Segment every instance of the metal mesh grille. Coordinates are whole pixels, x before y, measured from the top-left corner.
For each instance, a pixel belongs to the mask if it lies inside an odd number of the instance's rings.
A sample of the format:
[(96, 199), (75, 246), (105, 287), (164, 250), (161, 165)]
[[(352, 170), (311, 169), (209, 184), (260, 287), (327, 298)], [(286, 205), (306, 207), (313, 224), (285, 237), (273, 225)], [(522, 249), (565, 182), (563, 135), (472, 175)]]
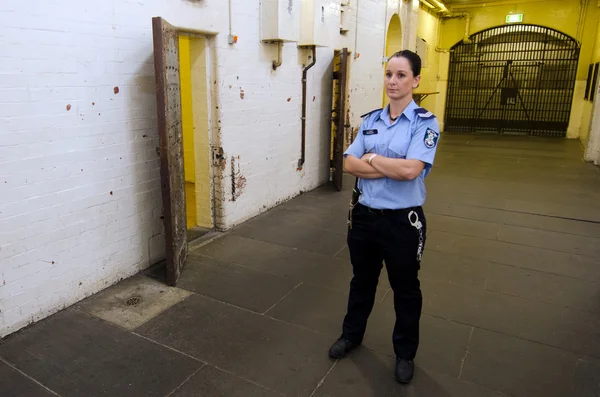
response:
[(580, 47), (574, 39), (560, 32), (540, 26), (520, 24), (494, 28), (472, 35), (469, 43), (460, 43), (454, 46), (450, 59), (445, 131), (464, 131), (468, 132), (483, 131), (551, 136), (566, 136), (576, 76)]

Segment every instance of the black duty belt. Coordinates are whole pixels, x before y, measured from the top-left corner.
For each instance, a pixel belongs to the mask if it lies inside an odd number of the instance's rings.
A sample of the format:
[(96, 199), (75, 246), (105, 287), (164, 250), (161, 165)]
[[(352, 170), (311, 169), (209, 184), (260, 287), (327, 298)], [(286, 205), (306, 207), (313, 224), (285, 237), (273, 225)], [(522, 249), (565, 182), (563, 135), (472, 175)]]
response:
[(398, 214), (405, 213), (409, 213), (409, 212), (418, 210), (421, 207), (414, 207), (399, 209), (377, 209), (366, 206), (360, 203), (359, 203), (355, 206), (361, 208), (369, 212), (381, 215)]

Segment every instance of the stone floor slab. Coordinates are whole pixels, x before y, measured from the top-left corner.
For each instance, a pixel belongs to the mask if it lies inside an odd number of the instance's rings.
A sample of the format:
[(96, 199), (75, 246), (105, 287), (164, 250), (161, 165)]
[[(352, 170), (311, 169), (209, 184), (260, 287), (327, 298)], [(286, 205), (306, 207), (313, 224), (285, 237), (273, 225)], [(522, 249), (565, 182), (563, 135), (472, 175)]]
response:
[(141, 327), (137, 332), (149, 338), (193, 356), (221, 369), (270, 389), (288, 396), (309, 396), (332, 365), (326, 354), (331, 343), (330, 339), (316, 333), (204, 297), (196, 295), (190, 297)]
[[(472, 327), (443, 319), (423, 314), (420, 323), (420, 343), (415, 361), (422, 368), (430, 369), (440, 373), (458, 376), (464, 358), (466, 353), (469, 339), (472, 331)], [(390, 303), (376, 306), (370, 317), (363, 345), (367, 348), (391, 357), (395, 357), (392, 340), (392, 334), (395, 322), (394, 306)]]
[(284, 223), (274, 216), (273, 218), (264, 218), (254, 221), (250, 221), (233, 230), (233, 234), (289, 247), (320, 253), (327, 255), (334, 255), (342, 248), (346, 245), (345, 224), (339, 224), (339, 233), (331, 232), (325, 232), (321, 229), (305, 225), (290, 221)]
[(359, 348), (351, 353), (348, 357), (338, 361), (333, 369), (327, 376), (323, 384), (315, 393), (315, 397), (363, 397), (367, 396), (388, 397), (405, 396), (405, 387), (399, 384), (394, 378), (394, 370), (395, 360), (388, 356), (376, 353), (364, 348)]
[(140, 276), (135, 276), (103, 291), (79, 303), (78, 307), (90, 314), (129, 330), (134, 329), (180, 301), (190, 295), (188, 291), (178, 288), (171, 287), (151, 278)]
[(600, 238), (600, 223), (587, 222), (548, 216), (543, 216), (520, 213), (508, 211), (504, 211), (504, 223), (510, 225), (556, 232), (575, 235), (584, 236), (595, 238)]
[(168, 397), (216, 397), (220, 396), (225, 397), (276, 397), (281, 395), (234, 376), (209, 365), (206, 365)]
[(217, 259), (224, 262), (237, 264), (283, 276), (299, 279), (303, 278), (307, 271), (323, 261), (328, 260), (329, 256), (312, 252), (279, 245), (236, 235), (228, 235), (191, 252), (190, 255), (204, 256)]
[[(266, 314), (282, 321), (308, 328), (329, 336), (332, 343), (342, 333), (342, 325), (347, 304), (347, 294), (334, 291), (324, 288), (307, 285), (301, 285)], [(417, 359), (422, 366), (439, 372), (458, 376), (471, 332), (471, 327), (423, 314), (421, 322), (421, 343)], [(392, 333), (395, 321), (395, 315), (391, 297), (384, 305), (376, 303), (369, 319), (363, 344), (365, 348), (393, 357)]]
[(401, 385), (393, 377), (395, 362), (393, 358), (364, 349), (358, 349), (349, 356), (337, 362), (315, 394), (316, 397), (435, 397), (509, 397), (505, 395), (450, 376), (439, 374), (433, 371), (416, 366), (414, 380), (408, 385)]
[(454, 284), (464, 286), (484, 289), (486, 284), (490, 268), (490, 262), (484, 260), (473, 258), (431, 250), (426, 247), (421, 264), (421, 269), (419, 273), (420, 279)]
[[(344, 234), (347, 217), (347, 212), (335, 207), (331, 208), (327, 206), (318, 207), (314, 205), (308, 208), (295, 205), (295, 198), (289, 202), (283, 204), (254, 219), (261, 222), (279, 222), (286, 225), (295, 225), (295, 227), (302, 228), (306, 227), (311, 228), (320, 229), (324, 231)], [(340, 196), (346, 197), (345, 192), (338, 192), (338, 197), (332, 195), (331, 200), (339, 200)]]
[(15, 335), (0, 345), (0, 357), (49, 388), (62, 396), (86, 396), (163, 397), (174, 389), (201, 367), (202, 363), (134, 335), (92, 316), (73, 309), (68, 309), (49, 318), (28, 329)]
[(6, 364), (0, 361), (0, 396), (7, 397), (49, 397), (56, 396), (58, 395), (28, 378)]
[[(293, 278), (308, 284), (324, 287), (346, 293), (349, 289), (353, 273), (352, 265), (349, 258), (335, 257), (321, 255), (312, 257), (317, 264), (313, 267), (292, 277)], [(380, 301), (390, 289), (390, 285), (386, 268), (383, 265), (380, 276), (377, 291), (376, 300)]]
[(487, 285), (488, 290), (547, 303), (571, 308), (575, 310), (581, 310), (600, 311), (600, 283), (561, 276), (537, 271), (498, 264), (492, 264), (489, 279)]
[(596, 238), (550, 231), (539, 230), (514, 226), (502, 226), (498, 235), (498, 240), (518, 244), (577, 254), (587, 256), (594, 258), (600, 258), (600, 238)]
[(303, 284), (295, 290), (267, 313), (267, 315), (285, 322), (307, 328), (329, 336), (331, 343), (342, 333), (342, 324), (346, 311), (348, 299), (348, 294), (317, 286)]
[[(274, 307), (266, 315), (289, 323), (298, 325), (337, 338), (341, 333), (343, 319), (346, 313), (348, 301), (349, 285), (343, 292), (320, 286), (308, 284), (302, 284)], [(388, 294), (394, 294), (388, 287), (378, 288), (376, 295), (375, 306), (379, 305), (381, 300)]]
[[(522, 298), (444, 283), (423, 282), (423, 312), (437, 317), (446, 318), (463, 324), (486, 329), (580, 353), (600, 358), (600, 339), (598, 335), (600, 328), (600, 320), (595, 313), (584, 312)], [(391, 298), (387, 296), (384, 304)]]
[(189, 256), (185, 268), (178, 283), (180, 288), (198, 293), (212, 298), (257, 312), (263, 313), (275, 304), (298, 285), (298, 282), (285, 277), (231, 264), (224, 263), (212, 258)]
[[(353, 274), (352, 266), (349, 259), (343, 258), (335, 258), (325, 257), (323, 262), (308, 270), (297, 279), (309, 284), (320, 286), (335, 290), (340, 292), (344, 292), (348, 291)], [(380, 280), (380, 286), (384, 293), (389, 289), (389, 282), (387, 282), (387, 275), (383, 274), (384, 270), (383, 268)]]
[(506, 211), (499, 209), (495, 209), (480, 207), (469, 206), (460, 204), (450, 204), (446, 210), (442, 214), (460, 218), (490, 222), (500, 224), (504, 223)]
[(496, 240), (501, 226), (495, 223), (449, 216), (445, 215), (431, 214), (427, 214), (428, 228), (430, 230), (436, 230), (471, 236)]
[[(507, 397), (600, 396), (600, 322), (598, 306), (600, 215), (600, 171), (581, 159), (581, 144), (576, 140), (446, 133), (440, 142), (436, 165), (427, 179), (428, 240), (420, 274), (424, 301), (416, 376), (409, 386), (398, 385), (393, 378), (392, 328), (394, 323), (393, 296), (384, 273), (362, 347), (336, 363), (327, 357), (327, 350), (340, 332), (352, 270), (346, 245), (348, 203), (355, 178), (344, 174), (344, 189), (339, 193), (329, 183), (297, 197), (225, 233), (211, 232), (190, 244), (190, 257), (179, 284), (198, 293), (181, 300), (165, 303), (164, 269), (157, 267), (144, 272), (161, 285), (155, 307), (144, 310), (148, 317), (118, 311), (125, 295), (105, 301), (105, 309), (121, 315), (123, 329), (73, 308), (0, 342), (0, 394), (37, 392), (32, 377), (62, 395), (165, 396), (173, 391), (175, 396), (310, 396), (318, 385), (315, 396)], [(79, 305), (85, 307), (102, 294)], [(1, 362), (10, 359), (8, 372)], [(11, 372), (11, 364), (23, 372)]]
[(426, 249), (434, 250), (508, 265), (515, 266), (587, 280), (600, 281), (600, 268), (597, 264), (597, 258), (568, 253), (523, 245), (459, 235), (434, 230), (428, 237)]
[(533, 202), (522, 200), (508, 200), (506, 204), (506, 209), (509, 210), (520, 212), (573, 219), (587, 221), (600, 222), (600, 209), (591, 209), (584, 207), (566, 204), (543, 203), (537, 202)]
[(472, 338), (468, 355), (462, 375), (462, 379), (477, 383), (489, 388), (502, 391), (512, 396), (519, 397), (528, 397), (535, 396), (554, 397), (575, 396), (574, 392), (577, 386), (574, 381), (578, 369), (577, 365), (579, 357), (567, 351), (487, 331), (476, 329)]
[(600, 396), (600, 360), (586, 357), (581, 357), (576, 361), (575, 376), (573, 382), (573, 396), (582, 397), (596, 397)]
[(446, 375), (436, 373), (432, 371), (421, 370), (416, 373), (414, 381), (406, 387), (405, 397), (510, 397), (502, 392), (489, 389), (467, 381)]

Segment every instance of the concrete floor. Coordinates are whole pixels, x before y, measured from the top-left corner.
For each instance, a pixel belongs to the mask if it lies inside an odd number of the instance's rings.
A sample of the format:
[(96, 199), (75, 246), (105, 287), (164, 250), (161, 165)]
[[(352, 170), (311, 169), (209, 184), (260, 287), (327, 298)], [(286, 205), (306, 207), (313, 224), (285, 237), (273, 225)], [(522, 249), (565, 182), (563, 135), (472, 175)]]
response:
[[(216, 396), (239, 397), (262, 396), (376, 397), (399, 396), (444, 397), (600, 397), (600, 174), (596, 167), (582, 162), (582, 149), (577, 141), (491, 136), (447, 135), (442, 138), (435, 169), (428, 179), (428, 240), (421, 273), (424, 298), (421, 345), (416, 362), (418, 369), (413, 384), (404, 387), (394, 382), (391, 334), (394, 317), (389, 286), (384, 273), (363, 346), (341, 361), (329, 360), (326, 350), (340, 333), (351, 273), (345, 242), (347, 205), (353, 180), (346, 179), (343, 193), (326, 186), (303, 195), (244, 224), (216, 240), (195, 244), (178, 288), (165, 287), (158, 267), (128, 280), (6, 339), (0, 346), (0, 396)], [(141, 303), (129, 306), (123, 302), (135, 296)]]

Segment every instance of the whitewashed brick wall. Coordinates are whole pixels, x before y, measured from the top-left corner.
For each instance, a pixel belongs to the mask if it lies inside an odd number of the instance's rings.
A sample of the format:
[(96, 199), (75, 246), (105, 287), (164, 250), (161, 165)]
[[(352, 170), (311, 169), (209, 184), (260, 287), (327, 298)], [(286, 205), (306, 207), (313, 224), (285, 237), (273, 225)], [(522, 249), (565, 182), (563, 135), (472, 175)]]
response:
[[(0, 338), (140, 271), (164, 257), (161, 197), (152, 46), (151, 17), (161, 16), (175, 26), (219, 32), (216, 38), (217, 88), (222, 144), (227, 159), (234, 157), (247, 184), (234, 202), (225, 182), (222, 220), (218, 220), (221, 227), (231, 227), (282, 201), (322, 184), (328, 179), (331, 82), (333, 48), (318, 48), (316, 65), (308, 73), (307, 142), (304, 170), (296, 171), (300, 152), (301, 78), (303, 65), (308, 64), (310, 52), (290, 43), (284, 45), (282, 66), (275, 72), (269, 67), (276, 56), (276, 46), (259, 43), (259, 0), (233, 0), (233, 28), (240, 41), (234, 46), (227, 45), (228, 13), (227, 0), (106, 0), (102, 1), (44, 0), (3, 0), (0, 4)], [(358, 47), (361, 57), (350, 61), (351, 122), (355, 128), (360, 122), (359, 115), (381, 105), (382, 59), (386, 16), (406, 6), (399, 0), (360, 0)], [(354, 51), (354, 30), (338, 38), (338, 47), (345, 46)], [(229, 176), (230, 161), (224, 173)]]

